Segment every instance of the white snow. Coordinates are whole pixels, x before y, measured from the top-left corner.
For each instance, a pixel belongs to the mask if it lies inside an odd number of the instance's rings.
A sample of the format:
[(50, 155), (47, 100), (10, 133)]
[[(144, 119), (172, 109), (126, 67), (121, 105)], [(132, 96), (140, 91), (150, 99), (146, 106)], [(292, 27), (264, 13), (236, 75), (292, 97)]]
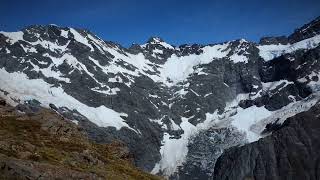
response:
[(275, 89), (279, 86), (282, 85), (281, 88), (278, 89), (278, 91), (279, 91), (284, 88), (288, 85), (290, 84), (294, 84), (294, 82), (286, 80), (282, 80), (273, 82), (262, 83), (262, 88), (264, 91), (268, 91), (266, 90), (270, 91)]
[(248, 50), (248, 46), (247, 43), (248, 43), (245, 39), (241, 39), (239, 42), (239, 43), (238, 47), (235, 48), (232, 55), (229, 57), (231, 61), (233, 61), (234, 63), (245, 62), (243, 63), (248, 63), (248, 58), (244, 55), (248, 55), (247, 48)]
[(8, 38), (8, 41), (12, 44), (13, 44), (19, 41), (19, 40), (23, 40), (23, 34), (25, 34), (21, 31), (15, 32), (6, 32), (0, 31), (0, 34), (2, 34)]
[(184, 161), (185, 156), (186, 157), (188, 150), (187, 146), (189, 138), (196, 130), (197, 128), (190, 123), (189, 123), (187, 118), (182, 118), (182, 122), (180, 126), (184, 131), (180, 139), (170, 139), (170, 135), (167, 133), (164, 134), (163, 141), (162, 140), (163, 145), (160, 150), (161, 158), (160, 162), (156, 164), (154, 168), (151, 172), (151, 173), (155, 174), (161, 171), (162, 172), (166, 175), (169, 175), (176, 171), (177, 166), (181, 165)]
[(70, 83), (70, 79), (68, 78), (63, 77), (62, 73), (60, 71), (56, 71), (52, 70), (52, 67), (55, 65), (51, 64), (49, 67), (45, 68), (41, 68), (30, 61), (27, 61), (33, 66), (33, 70), (37, 72), (42, 72), (43, 75), (47, 77), (52, 77), (61, 81), (63, 81), (67, 83)]
[(83, 71), (85, 72), (97, 82), (97, 80), (95, 79), (93, 74), (87, 70), (86, 66), (80, 62), (72, 55), (68, 53), (63, 54), (61, 57), (55, 57), (51, 56), (47, 53), (42, 55), (45, 57), (49, 57), (52, 61), (55, 67), (57, 67), (65, 62), (72, 67), (72, 68), (77, 69), (81, 72)]
[(67, 107), (72, 110), (75, 109), (81, 114), (88, 118), (92, 122), (101, 127), (107, 127), (112, 126), (119, 130), (123, 127), (131, 129), (124, 121), (120, 116), (124, 114), (115, 111), (104, 106), (101, 106), (96, 108), (88, 106), (80, 102), (64, 92), (64, 90), (60, 87), (52, 87), (51, 85), (40, 79), (29, 79), (25, 74), (21, 73), (9, 73), (3, 69), (0, 69), (0, 75), (1, 89), (11, 93), (6, 96), (0, 91), (1, 96), (7, 100), (10, 104), (14, 105), (18, 104), (12, 99), (14, 99), (22, 101), (34, 99), (38, 100), (44, 107), (49, 107), (49, 103), (53, 103), (58, 107)]
[(35, 53), (37, 53), (37, 51), (34, 47), (30, 46), (25, 47), (25, 46), (21, 44), (19, 45), (23, 48), (26, 53), (30, 52)]
[(182, 129), (178, 126), (180, 125), (178, 125), (171, 119), (170, 118), (171, 128), (173, 130), (179, 130)]
[[(153, 41), (152, 39), (151, 44), (158, 44), (162, 46), (167, 49), (173, 49), (175, 48), (171, 45), (167, 43), (160, 40), (160, 38), (153, 38)], [(140, 45), (140, 47), (145, 48), (147, 44), (142, 44), (144, 45)]]
[[(58, 50), (61, 51), (65, 51), (67, 46), (69, 42), (65, 45), (62, 46), (57, 44), (56, 42), (54, 43), (41, 39), (41, 38), (39, 39), (35, 42), (28, 42), (23, 39), (23, 34), (25, 34), (21, 31), (15, 32), (5, 32), (1, 31), (0, 33), (7, 37), (8, 37), (8, 41), (11, 43), (9, 44), (13, 44), (19, 41), (24, 41), (34, 46), (38, 45), (39, 44), (43, 47), (52, 51)], [(30, 51), (31, 52), (36, 52), (35, 48), (30, 47), (26, 47), (22, 46), (26, 52)]]
[(114, 82), (122, 83), (123, 81), (121, 77), (119, 76), (115, 76), (114, 78), (110, 78), (109, 77), (108, 82), (113, 82), (116, 83)]
[(186, 89), (182, 88), (182, 89), (176, 92), (174, 93), (176, 94), (180, 94), (178, 95), (182, 96), (186, 95), (189, 91), (186, 91)]
[(300, 101), (295, 101), (285, 106), (280, 109), (275, 111), (271, 111), (267, 110), (264, 106), (260, 107), (252, 106), (248, 108), (244, 109), (234, 105), (242, 99), (247, 99), (248, 94), (241, 94), (232, 102), (226, 107), (225, 112), (223, 118), (220, 117), (220, 120), (227, 121), (225, 120), (231, 118), (231, 124), (239, 130), (246, 133), (248, 141), (252, 142), (256, 141), (262, 137), (260, 134), (264, 129), (265, 126), (269, 123), (274, 122), (278, 119), (278, 123), (282, 123), (288, 118), (297, 114), (308, 110), (318, 102), (320, 98), (320, 93), (317, 92), (305, 99)]
[(211, 127), (218, 128), (232, 126), (236, 128), (241, 132), (245, 133), (247, 138), (248, 142), (252, 142), (256, 141), (262, 137), (260, 134), (264, 129), (265, 125), (280, 118), (282, 123), (285, 119), (299, 113), (307, 110), (315, 104), (320, 98), (320, 94), (315, 95), (307, 100), (294, 102), (276, 111), (269, 111), (264, 106), (260, 107), (254, 106), (244, 109), (238, 106), (238, 101), (249, 98), (250, 94), (240, 94), (232, 101), (228, 103), (223, 114), (218, 114), (217, 110), (213, 113), (206, 113), (206, 118), (204, 122), (195, 126), (188, 122), (189, 119), (182, 117), (182, 122), (180, 126), (184, 131), (180, 139), (170, 139), (171, 136), (167, 133), (164, 134), (161, 149), (160, 148), (161, 159), (155, 166), (151, 173), (156, 174), (160, 172), (167, 176), (171, 175), (176, 171), (178, 166), (182, 165), (188, 152), (188, 148), (187, 147), (189, 139), (200, 131)]
[(200, 95), (190, 88), (189, 88), (191, 92), (193, 92), (196, 96), (200, 96)]
[(89, 47), (90, 47), (91, 51), (94, 51), (94, 49), (91, 44), (89, 44), (88, 40), (75, 30), (76, 29), (70, 28), (70, 32), (74, 35), (74, 39), (79, 42)]
[[(119, 74), (117, 73), (124, 74), (128, 74), (132, 76), (139, 76), (143, 74), (147, 76), (156, 82), (160, 80), (159, 76), (155, 75), (151, 75), (146, 72), (155, 72), (154, 68), (155, 64), (146, 59), (144, 55), (141, 53), (135, 55), (133, 54), (124, 54), (119, 52), (116, 48), (112, 48), (104, 46), (103, 45), (103, 50), (108, 52), (115, 56), (112, 61), (110, 65), (104, 66), (100, 65), (100, 63), (96, 60), (91, 57), (88, 58), (95, 63), (98, 67), (102, 69), (104, 73), (109, 74), (107, 73)], [(118, 64), (122, 63), (133, 66), (136, 70), (130, 70)], [(130, 86), (130, 83), (126, 85)]]
[(66, 37), (64, 38), (68, 38), (68, 32), (70, 31), (62, 30), (61, 31), (61, 36)]
[(150, 94), (147, 96), (154, 98), (161, 98), (159, 96)]
[(154, 48), (153, 53), (159, 54), (163, 54), (163, 50), (155, 49)]
[(112, 88), (108, 87), (107, 86), (108, 90), (100, 90), (98, 86), (97, 88), (93, 88), (90, 90), (97, 92), (108, 95), (115, 95), (121, 90), (118, 88)]
[(258, 46), (259, 51), (259, 55), (266, 61), (268, 61), (287, 53), (289, 53), (302, 49), (310, 49), (314, 48), (319, 45), (320, 41), (320, 35), (318, 35), (311, 38), (309, 38), (293, 44), (281, 45), (262, 45)]
[(214, 114), (206, 113), (206, 119), (204, 122), (200, 123), (195, 126), (191, 124), (188, 120), (193, 117), (188, 118), (182, 117), (181, 118), (182, 121), (180, 125), (181, 128), (184, 132), (179, 139), (170, 138), (171, 136), (167, 133), (164, 134), (160, 151), (161, 156), (161, 160), (156, 164), (151, 173), (156, 174), (161, 172), (168, 177), (176, 171), (178, 166), (182, 165), (188, 152), (188, 147), (187, 147), (190, 137), (196, 135), (199, 131), (207, 129), (214, 126), (219, 126), (220, 121), (224, 116), (219, 116), (216, 110)]
[(168, 177), (176, 171), (178, 166), (182, 165), (188, 152), (188, 147), (187, 147), (190, 137), (196, 135), (199, 131), (207, 129), (214, 126), (218, 127), (221, 122), (218, 121), (225, 117), (220, 115), (216, 112), (212, 114), (208, 113), (206, 115), (206, 119), (204, 122), (200, 123), (195, 126), (191, 124), (188, 120), (193, 117), (187, 118), (181, 116), (182, 121), (180, 125), (181, 128), (184, 132), (179, 139), (170, 138), (171, 136), (167, 133), (165, 133), (163, 139), (161, 149), (160, 148), (161, 159), (155, 166), (151, 172), (151, 173), (156, 174), (161, 172)]
[[(308, 82), (308, 84), (307, 84), (311, 89), (311, 90), (315, 92), (320, 91), (320, 72), (316, 72), (312, 71), (310, 74), (302, 78), (299, 78), (298, 81), (302, 83)], [(319, 79), (317, 80), (312, 80), (313, 77), (317, 77)], [(310, 80), (310, 82), (307, 81)]]
[(7, 54), (11, 53), (11, 51), (7, 48), (5, 49)]
[(27, 42), (34, 46), (38, 45), (38, 44), (45, 48), (46, 49), (50, 49), (48, 50), (54, 51), (65, 52), (70, 41), (69, 41), (64, 45), (59, 45), (55, 42), (56, 43), (52, 43), (52, 42), (40, 39), (39, 39), (35, 42)]
[(307, 111), (319, 101), (320, 97), (320, 93), (318, 92), (313, 94), (309, 97), (305, 99), (299, 101), (295, 101), (285, 106), (278, 110), (274, 111), (273, 111), (271, 115), (265, 118), (254, 124), (250, 127), (250, 130), (256, 133), (260, 133), (264, 130), (265, 126), (269, 123), (274, 123), (277, 121), (278, 124), (282, 124), (286, 119), (295, 115), (302, 112)]
[[(222, 45), (206, 46), (202, 48), (203, 52), (202, 54), (198, 55), (193, 54), (188, 56), (181, 56), (179, 57), (175, 55), (172, 55), (166, 62), (162, 67), (160, 70), (160, 75), (161, 81), (165, 83), (167, 86), (171, 86), (177, 83), (185, 80), (190, 74), (194, 72), (194, 66), (200, 65), (203, 64), (207, 64), (214, 60), (215, 59), (225, 57), (228, 53), (229, 51), (225, 49), (228, 47), (228, 44), (220, 44)], [(172, 81), (173, 82), (169, 82), (168, 79)]]
[[(54, 77), (57, 79), (65, 81), (69, 84), (70, 80), (60, 77), (62, 76), (60, 72), (56, 72), (51, 70), (52, 66), (58, 67), (60, 65), (64, 62), (65, 62), (73, 68), (79, 70), (81, 74), (82, 73), (84, 72), (85, 73), (89, 76), (97, 83), (103, 88), (107, 88), (109, 90), (101, 90), (100, 87), (92, 88), (91, 90), (108, 95), (116, 95), (119, 90), (120, 92), (119, 88), (111, 88), (100, 82), (95, 78), (93, 73), (89, 71), (85, 65), (79, 61), (73, 56), (70, 54), (63, 54), (63, 56), (59, 57), (53, 57), (46, 53), (42, 56), (47, 57), (48, 57), (53, 61), (53, 65), (50, 65), (50, 67), (45, 69), (40, 69), (37, 71), (41, 71), (48, 77)], [(97, 61), (90, 57), (88, 58), (95, 63), (98, 67), (103, 68)]]
[(68, 78), (63, 77), (62, 73), (58, 71), (58, 72), (52, 70), (52, 65), (51, 65), (47, 68), (40, 69), (38, 70), (42, 72), (44, 76), (48, 77), (52, 77), (58, 80), (63, 81), (67, 83), (70, 83), (70, 79)]
[(172, 46), (169, 44), (165, 42), (160, 42), (159, 44), (168, 49), (174, 49), (173, 46)]
[(250, 130), (250, 127), (254, 124), (267, 117), (271, 115), (271, 112), (264, 107), (260, 107), (252, 106), (251, 107), (244, 109), (240, 107), (237, 108), (237, 114), (231, 117), (233, 119), (231, 123), (234, 126), (239, 130), (246, 133), (247, 138), (249, 142), (253, 142), (258, 140), (260, 137), (260, 135), (255, 133)]
[(234, 54), (230, 56), (230, 58), (234, 63), (243, 62), (247, 63), (248, 62), (248, 58), (246, 56), (237, 54), (238, 53), (234, 53)]
[(203, 69), (205, 68), (195, 68), (194, 73), (197, 73), (199, 75), (208, 75), (208, 73), (203, 72)]
[(75, 123), (77, 126), (79, 122), (76, 120), (71, 120), (71, 122)]

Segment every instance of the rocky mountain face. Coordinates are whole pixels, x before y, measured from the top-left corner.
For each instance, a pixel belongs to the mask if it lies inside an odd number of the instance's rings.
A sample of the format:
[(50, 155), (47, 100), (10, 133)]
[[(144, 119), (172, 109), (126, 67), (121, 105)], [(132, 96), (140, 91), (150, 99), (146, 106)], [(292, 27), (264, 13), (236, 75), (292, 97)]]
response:
[[(220, 167), (232, 168), (227, 159), (242, 152), (229, 153), (219, 158), (225, 150), (230, 148), (235, 149), (249, 146), (260, 139), (273, 137), (272, 132), (281, 128), (287, 118), (292, 117), (301, 112), (307, 111), (319, 101), (320, 46), (319, 17), (313, 21), (303, 26), (287, 37), (264, 37), (258, 44), (241, 39), (217, 44), (201, 45), (197, 44), (174, 46), (157, 37), (152, 37), (143, 45), (134, 44), (129, 49), (112, 42), (104, 41), (89, 31), (53, 25), (28, 27), (17, 32), (0, 32), (0, 95), (13, 106), (28, 103), (35, 107), (49, 107), (81, 128), (88, 134), (89, 139), (99, 143), (109, 143), (117, 139), (127, 145), (136, 165), (146, 171), (173, 179), (209, 179), (224, 171)], [(214, 167), (218, 157), (220, 166)], [(226, 165), (221, 163), (226, 155)]]
[(241, 179), (250, 179), (281, 180), (286, 179), (295, 180), (304, 179), (315, 180), (320, 178), (320, 167), (319, 154), (317, 151), (320, 147), (320, 142), (318, 139), (320, 135), (320, 121), (319, 117), (320, 111), (320, 107), (318, 103), (308, 111), (299, 114), (289, 118), (271, 135), (251, 144), (248, 144), (241, 147), (228, 149), (218, 160), (216, 164), (213, 179), (219, 180), (220, 179), (236, 180)]

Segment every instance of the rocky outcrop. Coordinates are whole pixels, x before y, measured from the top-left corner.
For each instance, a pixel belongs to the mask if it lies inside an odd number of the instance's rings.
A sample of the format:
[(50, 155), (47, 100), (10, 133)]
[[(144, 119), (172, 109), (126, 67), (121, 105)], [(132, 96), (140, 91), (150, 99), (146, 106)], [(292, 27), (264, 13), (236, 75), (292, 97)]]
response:
[(292, 34), (287, 37), (286, 36), (270, 37), (265, 37), (261, 38), (259, 44), (264, 45), (271, 45), (280, 44), (285, 45), (290, 43), (294, 43), (313, 37), (320, 34), (320, 17), (317, 17), (317, 18), (297, 29)]
[(265, 37), (261, 38), (259, 44), (264, 45), (270, 45), (274, 44), (278, 45), (280, 44), (284, 45), (289, 43), (289, 41), (287, 37), (285, 36), (281, 36), (277, 37)]
[(226, 150), (218, 160), (214, 170), (214, 180), (286, 180), (302, 180), (300, 179), (316, 180), (320, 179), (320, 154), (319, 156), (320, 143), (319, 139), (320, 135), (320, 121), (319, 117), (320, 113), (320, 105), (318, 104), (308, 111), (299, 114), (286, 120), (284, 124), (269, 136), (266, 137), (256, 142), (239, 147), (234, 147)]
[(298, 42), (305, 39), (310, 38), (316, 35), (320, 34), (320, 16), (311, 21), (311, 22), (304, 25), (300, 28), (296, 29), (294, 33), (289, 36), (288, 37), (288, 38), (291, 43)]
[[(110, 179), (118, 180), (121, 179), (125, 180), (130, 179), (160, 179), (160, 178), (146, 173), (134, 167), (132, 163), (132, 156), (127, 147), (121, 143), (117, 142), (106, 144), (99, 144), (89, 141), (85, 132), (75, 124), (53, 111), (39, 107), (36, 109), (30, 105), (22, 105), (15, 108), (3, 103), (0, 106), (0, 179), (23, 179), (27, 180), (44, 179)], [(2, 99), (1, 102), (6, 102)], [(27, 111), (20, 111), (23, 109)]]

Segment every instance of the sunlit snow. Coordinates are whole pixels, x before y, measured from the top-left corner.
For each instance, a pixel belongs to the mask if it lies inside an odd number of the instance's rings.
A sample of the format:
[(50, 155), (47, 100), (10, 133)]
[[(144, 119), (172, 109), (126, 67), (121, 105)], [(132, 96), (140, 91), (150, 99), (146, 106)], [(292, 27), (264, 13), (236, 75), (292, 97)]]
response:
[(2, 84), (1, 89), (5, 91), (10, 92), (7, 96), (1, 95), (6, 98), (7, 101), (14, 105), (16, 103), (13, 99), (22, 101), (35, 99), (39, 101), (43, 106), (49, 107), (49, 104), (52, 103), (59, 107), (67, 107), (72, 110), (75, 109), (80, 113), (85, 116), (91, 121), (99, 126), (104, 127), (112, 126), (118, 129), (125, 127), (130, 128), (124, 121), (120, 116), (125, 114), (117, 112), (104, 106), (101, 106), (96, 108), (88, 106), (82, 103), (75, 99), (71, 96), (65, 93), (63, 89), (59, 87), (53, 87), (49, 84), (40, 79), (28, 79), (26, 75), (21, 73), (9, 73), (3, 69), (0, 69), (0, 81)]
[(302, 49), (310, 49), (314, 48), (319, 45), (320, 41), (320, 35), (318, 35), (311, 38), (306, 39), (293, 44), (281, 45), (283, 44), (277, 45), (262, 45), (258, 46), (259, 51), (259, 55), (265, 60), (268, 61), (287, 53), (289, 53)]

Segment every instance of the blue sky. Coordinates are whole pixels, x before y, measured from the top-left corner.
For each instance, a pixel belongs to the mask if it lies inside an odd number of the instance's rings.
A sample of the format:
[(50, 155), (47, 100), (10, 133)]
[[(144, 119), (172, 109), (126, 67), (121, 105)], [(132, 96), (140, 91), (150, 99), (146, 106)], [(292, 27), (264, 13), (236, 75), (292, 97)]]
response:
[(28, 25), (37, 24), (56, 24), (62, 26), (68, 26), (88, 29), (96, 34), (103, 39), (117, 42), (125, 46), (129, 46), (133, 43), (144, 43), (150, 36), (158, 36), (170, 43), (176, 45), (187, 43), (198, 43), (202, 44), (222, 42), (224, 41), (243, 38), (253, 41), (258, 41), (262, 36), (283, 35), (288, 35), (296, 28), (320, 15), (320, 0), (314, 0), (203, 0), (104, 0), (20, 0), (1, 0), (0, 13), (0, 30), (5, 31), (16, 31)]

